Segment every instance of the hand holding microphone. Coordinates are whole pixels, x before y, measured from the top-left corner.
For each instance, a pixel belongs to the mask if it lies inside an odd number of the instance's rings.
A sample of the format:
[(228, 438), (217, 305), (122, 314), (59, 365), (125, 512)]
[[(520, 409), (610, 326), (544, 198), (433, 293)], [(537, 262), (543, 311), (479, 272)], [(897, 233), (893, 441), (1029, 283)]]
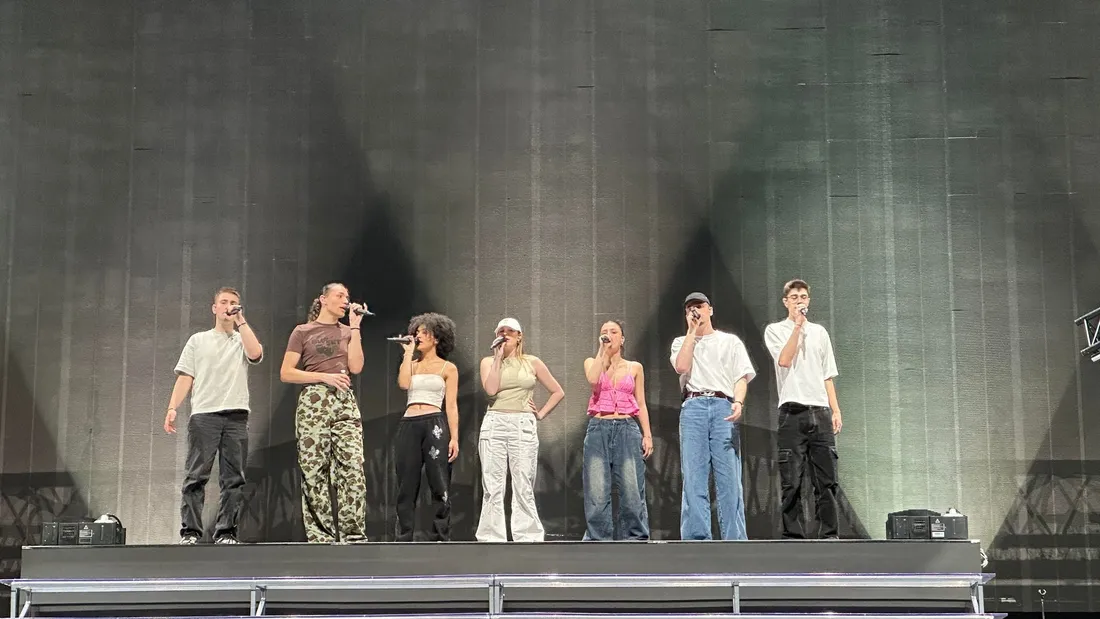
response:
[(697, 308), (692, 307), (689, 312), (688, 322), (689, 324), (689, 333), (693, 335), (700, 325), (701, 317)]
[(491, 350), (494, 354), (494, 358), (498, 361), (503, 358), (504, 350), (504, 345), (508, 338), (504, 336), (497, 336), (491, 344)]
[(406, 354), (411, 354), (415, 349), (417, 343), (415, 337), (410, 335), (403, 335), (405, 336), (388, 337), (386, 340), (400, 343)]
[(243, 314), (243, 306), (239, 305), (232, 305), (226, 312), (227, 318), (233, 319), (235, 326), (239, 327), (246, 323)]
[(796, 325), (801, 326), (806, 322), (808, 308), (804, 305), (800, 304), (796, 306), (797, 312), (794, 321)]
[(348, 319), (349, 325), (353, 328), (358, 328), (362, 320), (363, 316), (369, 313), (364, 305), (357, 303), (351, 303), (348, 307)]

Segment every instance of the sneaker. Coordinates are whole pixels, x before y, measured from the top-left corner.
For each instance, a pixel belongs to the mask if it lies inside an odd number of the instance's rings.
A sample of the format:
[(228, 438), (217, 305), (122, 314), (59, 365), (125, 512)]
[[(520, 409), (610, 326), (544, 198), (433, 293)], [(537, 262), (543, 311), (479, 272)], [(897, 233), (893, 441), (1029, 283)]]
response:
[(199, 541), (199, 537), (195, 535), (183, 535), (179, 541), (179, 545), (196, 545)]
[(241, 543), (232, 535), (225, 535), (220, 537), (215, 540), (215, 544), (224, 545), (228, 545), (237, 544)]

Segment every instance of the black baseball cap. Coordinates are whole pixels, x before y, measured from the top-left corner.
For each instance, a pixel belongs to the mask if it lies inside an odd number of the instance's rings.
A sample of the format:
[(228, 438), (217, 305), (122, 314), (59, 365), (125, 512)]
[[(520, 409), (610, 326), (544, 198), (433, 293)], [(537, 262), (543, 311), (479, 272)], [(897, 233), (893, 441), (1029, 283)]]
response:
[(694, 303), (704, 303), (710, 305), (709, 298), (704, 294), (700, 292), (693, 292), (686, 297), (684, 301), (684, 307)]

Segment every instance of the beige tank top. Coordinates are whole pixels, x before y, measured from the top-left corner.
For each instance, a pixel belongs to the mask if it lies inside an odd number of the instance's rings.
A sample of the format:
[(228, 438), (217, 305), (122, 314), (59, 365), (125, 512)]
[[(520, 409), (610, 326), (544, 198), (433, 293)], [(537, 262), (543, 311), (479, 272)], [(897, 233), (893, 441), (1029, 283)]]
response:
[(500, 371), (500, 388), (496, 395), (488, 398), (488, 410), (505, 411), (531, 411), (529, 403), (533, 396), (535, 386), (537, 382), (533, 364), (535, 357), (526, 354), (525, 359), (521, 360), (514, 357), (503, 359)]

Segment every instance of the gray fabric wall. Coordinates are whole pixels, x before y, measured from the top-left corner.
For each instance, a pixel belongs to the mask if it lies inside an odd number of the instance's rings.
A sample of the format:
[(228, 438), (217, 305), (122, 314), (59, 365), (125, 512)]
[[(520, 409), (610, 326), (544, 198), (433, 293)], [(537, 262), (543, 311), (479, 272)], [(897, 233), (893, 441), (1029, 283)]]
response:
[[(268, 357), (252, 375), (251, 463), (244, 537), (258, 542), (301, 538), (292, 420), (295, 391), (277, 380), (285, 340), (325, 281), (342, 280), (379, 315), (364, 322), (365, 370), (356, 383), (365, 423), (371, 537), (392, 536), (394, 495), (389, 444), (404, 401), (394, 382), (400, 349), (383, 341), (419, 311), (444, 311), (458, 322), (462, 449), (454, 474), (456, 535), (471, 539), (480, 499), (475, 439), (484, 403), (475, 373), (499, 317), (514, 315), (526, 326), (529, 350), (547, 361), (568, 398), (541, 427), (540, 508), (553, 539), (576, 539), (583, 531), (580, 472), (587, 388), (581, 369), (602, 320), (625, 320), (629, 355), (645, 363), (657, 452), (649, 463), (649, 511), (655, 538), (676, 539), (679, 521), (678, 392), (666, 349), (683, 329), (679, 301), (694, 288), (711, 293), (720, 326), (744, 338), (760, 374), (750, 387), (743, 450), (750, 536), (769, 539), (778, 531), (773, 374), (761, 337), (763, 326), (782, 315), (781, 285), (794, 276), (811, 281), (814, 319), (829, 327), (835, 342), (845, 429), (839, 440), (845, 535), (882, 537), (886, 512), (915, 507), (960, 508), (1018, 602), (1003, 609), (1031, 608), (1035, 581), (1088, 582), (1098, 546), (1098, 368), (1079, 357), (1082, 339), (1071, 319), (1100, 304), (1096, 248), (1100, 114), (1096, 105), (1100, 10), (1094, 2), (703, 0), (223, 2), (0, 0), (0, 512), (2, 572), (18, 569), (18, 544), (34, 540), (40, 521), (112, 511), (125, 520), (133, 543), (174, 541), (185, 441), (160, 430), (179, 350), (190, 333), (210, 327), (209, 297), (219, 285), (237, 286)], [(1067, 611), (1097, 608), (1092, 587), (1049, 587)]]

